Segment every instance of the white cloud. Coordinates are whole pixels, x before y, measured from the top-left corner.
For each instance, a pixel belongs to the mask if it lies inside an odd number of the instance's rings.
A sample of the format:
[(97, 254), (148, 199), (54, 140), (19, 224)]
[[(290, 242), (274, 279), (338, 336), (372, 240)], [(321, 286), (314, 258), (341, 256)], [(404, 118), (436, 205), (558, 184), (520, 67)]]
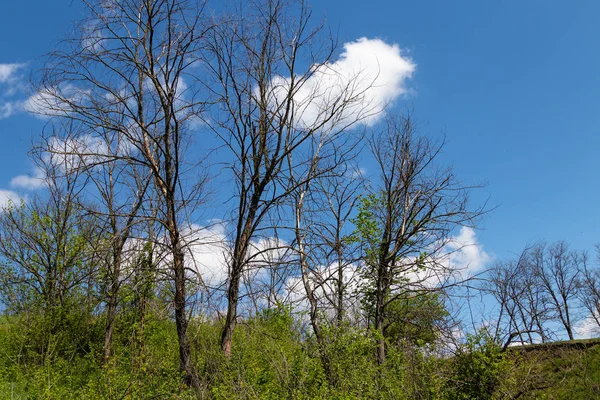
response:
[(462, 227), (458, 235), (451, 238), (444, 248), (444, 253), (446, 254), (448, 266), (453, 269), (464, 270), (471, 272), (478, 272), (482, 270), (485, 265), (491, 261), (491, 257), (484, 251), (482, 246), (477, 239), (475, 229), (468, 227)]
[(189, 250), (188, 265), (190, 269), (196, 271), (206, 285), (213, 287), (217, 287), (227, 280), (228, 275), (227, 262), (228, 249), (226, 243), (226, 239), (225, 226), (218, 222), (209, 227), (202, 227), (194, 225), (184, 233), (185, 239), (189, 246)]
[(359, 167), (353, 171), (351, 171), (350, 176), (352, 179), (363, 178), (367, 176), (367, 169), (364, 167)]
[[(108, 138), (87, 134), (83, 134), (77, 137), (61, 138), (55, 136), (50, 138), (45, 156), (45, 160), (64, 171), (74, 170), (84, 167), (91, 167), (101, 164), (119, 157), (130, 155), (136, 151), (135, 146), (125, 136)], [(133, 135), (136, 126), (132, 126), (130, 129)]]
[[(193, 225), (184, 231), (183, 235), (188, 246), (188, 267), (192, 270), (196, 271), (204, 283), (212, 287), (220, 287), (228, 278), (228, 267), (232, 250), (231, 245), (227, 238), (226, 225), (220, 221), (214, 221), (208, 226)], [(264, 272), (264, 267), (282, 258), (285, 251), (285, 242), (275, 238), (263, 238), (251, 242), (248, 254), (249, 264), (248, 273), (252, 274), (253, 278), (258, 280)]]
[(46, 87), (40, 90), (28, 98), (23, 105), (24, 110), (44, 119), (49, 117), (58, 116), (63, 116), (67, 115), (72, 111), (72, 107), (71, 103), (81, 103), (86, 96), (90, 96), (90, 92), (79, 88), (71, 84), (67, 84), (57, 87)]
[(90, 21), (87, 25), (83, 27), (82, 38), (82, 47), (87, 51), (93, 54), (97, 54), (104, 50), (104, 46), (106, 41), (102, 27), (103, 26), (100, 20), (94, 22)]
[(592, 315), (588, 315), (586, 318), (580, 321), (576, 324), (574, 328), (576, 339), (588, 339), (596, 337), (600, 334), (600, 328), (598, 324)]
[(45, 176), (44, 171), (40, 168), (35, 168), (32, 175), (20, 175), (15, 177), (11, 180), (10, 185), (12, 188), (16, 188), (28, 190), (35, 190), (43, 187), (46, 185), (44, 180)]
[(18, 103), (12, 102), (5, 102), (4, 104), (0, 104), (0, 119), (4, 119), (9, 117), (13, 115), (15, 112), (19, 110), (19, 108)]
[[(425, 268), (421, 269), (414, 267), (414, 259), (406, 260), (406, 275), (407, 283), (418, 288), (426, 289), (458, 283), (470, 277), (475, 273), (479, 272), (493, 259), (483, 249), (476, 236), (475, 230), (468, 227), (461, 227), (459, 233), (440, 243), (435, 243), (432, 247), (436, 249), (424, 260)], [(406, 284), (401, 282), (401, 286)]]
[(18, 205), (23, 200), (21, 196), (17, 193), (13, 191), (7, 190), (0, 190), (0, 209), (4, 209), (10, 206), (11, 205)]
[(8, 64), (0, 64), (0, 83), (7, 83), (11, 81), (16, 78), (16, 72), (24, 66), (24, 64), (14, 63)]
[[(463, 275), (480, 271), (485, 265), (491, 261), (491, 257), (484, 251), (476, 236), (476, 232), (472, 228), (462, 227), (458, 234), (450, 239), (437, 255), (432, 255), (424, 270), (417, 270), (413, 268), (414, 260), (406, 260), (405, 278), (409, 281), (403, 282), (392, 290), (406, 290), (408, 286), (418, 290), (423, 289), (427, 290), (445, 284), (447, 280), (453, 278), (462, 279)], [(321, 310), (326, 312), (333, 310), (326, 300), (334, 294), (333, 282), (338, 270), (336, 263), (328, 266), (320, 266), (311, 276), (312, 285), (319, 288), (315, 290), (315, 295), (319, 300)], [(360, 274), (361, 265), (351, 264), (344, 267), (343, 276), (349, 301), (348, 308), (353, 314), (353, 318), (360, 318), (360, 312), (358, 309), (352, 310), (362, 295), (361, 290), (369, 282)], [(294, 305), (297, 311), (305, 311), (309, 309), (302, 278), (298, 276), (291, 276), (286, 281), (283, 296), (286, 300)], [(321, 284), (315, 285), (316, 280)]]
[[(371, 126), (383, 117), (385, 107), (407, 91), (406, 82), (414, 73), (416, 66), (410, 58), (402, 55), (398, 45), (391, 45), (379, 39), (360, 38), (356, 41), (343, 44), (344, 50), (337, 61), (311, 67), (311, 76), (293, 93), (295, 121), (300, 127), (312, 127), (324, 124), (324, 130), (343, 127), (359, 121)], [(272, 107), (279, 108), (286, 100), (290, 85), (290, 77), (276, 77), (271, 83)], [(335, 120), (325, 122), (334, 111), (337, 115)], [(345, 105), (340, 109), (341, 104)]]
[(6, 119), (22, 109), (22, 101), (14, 99), (14, 95), (24, 88), (18, 72), (25, 65), (23, 64), (11, 63), (13, 64), (0, 64), (0, 119)]

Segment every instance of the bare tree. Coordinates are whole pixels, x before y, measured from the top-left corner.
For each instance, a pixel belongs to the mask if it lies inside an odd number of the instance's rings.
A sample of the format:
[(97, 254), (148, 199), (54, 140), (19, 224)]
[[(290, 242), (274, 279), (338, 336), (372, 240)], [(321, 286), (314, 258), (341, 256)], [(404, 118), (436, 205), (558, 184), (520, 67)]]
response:
[[(131, 260), (132, 253), (138, 253), (137, 246), (133, 244), (133, 234), (135, 225), (144, 220), (141, 211), (151, 179), (149, 171), (142, 169), (138, 165), (126, 162), (118, 157), (112, 158), (113, 151), (118, 150), (122, 145), (119, 141), (124, 140), (116, 131), (99, 131), (97, 139), (103, 141), (97, 143), (106, 149), (106, 156), (110, 161), (97, 164), (93, 162), (89, 168), (85, 167), (88, 161), (85, 156), (79, 159), (78, 167), (88, 179), (88, 195), (94, 199), (94, 206), (88, 211), (95, 215), (102, 226), (103, 233), (106, 238), (98, 244), (96, 251), (103, 266), (102, 276), (106, 279), (104, 290), (106, 301), (106, 320), (103, 356), (105, 362), (110, 358), (112, 338), (115, 325), (119, 300), (119, 290), (123, 280), (122, 273), (124, 264), (132, 265)], [(45, 147), (57, 151), (53, 144)]]
[(551, 304), (553, 312), (558, 320), (564, 328), (570, 340), (574, 340), (572, 324), (573, 316), (573, 301), (576, 297), (579, 289), (578, 282), (578, 277), (580, 274), (586, 258), (584, 253), (569, 250), (568, 245), (563, 240), (550, 246), (543, 245), (539, 245), (532, 250), (532, 255), (533, 271), (538, 278), (542, 289), (547, 296), (548, 302)]
[(527, 247), (520, 255), (518, 259), (504, 262), (499, 262), (487, 272), (486, 286), (484, 290), (495, 298), (499, 308), (493, 333), (495, 339), (502, 339), (505, 348), (517, 339), (523, 343), (532, 343), (539, 338), (543, 343), (550, 337), (550, 331), (545, 325), (551, 316), (550, 311), (545, 294), (536, 275), (532, 269), (531, 256), (531, 248)]
[(339, 327), (352, 307), (356, 282), (358, 277), (355, 266), (360, 256), (357, 242), (350, 240), (351, 233), (350, 220), (352, 214), (356, 211), (356, 207), (361, 195), (364, 191), (365, 182), (358, 167), (349, 161), (336, 167), (336, 172), (319, 177), (312, 192), (311, 198), (317, 207), (312, 213), (309, 235), (312, 248), (313, 256), (321, 266), (327, 267), (323, 272), (315, 271), (316, 279), (320, 283), (324, 306), (333, 310), (333, 318)]
[[(138, 246), (132, 245), (132, 233), (136, 225), (144, 220), (141, 211), (151, 180), (150, 171), (123, 159), (119, 154), (127, 143), (125, 138), (117, 131), (98, 128), (92, 144), (79, 136), (79, 124), (69, 119), (59, 119), (50, 126), (52, 130), (43, 136), (41, 145), (37, 149), (42, 157), (58, 164), (53, 167), (59, 169), (64, 176), (80, 176), (87, 184), (85, 188), (87, 209), (87, 213), (94, 216), (98, 227), (102, 232), (102, 238), (93, 245), (100, 271), (102, 295), (106, 303), (106, 322), (103, 355), (104, 363), (110, 358), (112, 337), (116, 320), (123, 265), (127, 262), (128, 254), (136, 251)], [(129, 250), (125, 247), (129, 241)]]
[[(587, 255), (582, 261), (581, 277), (579, 279), (579, 290), (578, 297), (585, 310), (589, 313), (589, 317), (594, 321), (598, 328), (600, 328), (600, 270), (597, 268), (589, 268), (587, 260)], [(600, 262), (600, 246), (596, 244), (597, 257)]]
[[(233, 158), (231, 169), (233, 173), (235, 207), (232, 213), (230, 244), (232, 251), (229, 262), (229, 277), (226, 294), (228, 305), (221, 341), (222, 350), (226, 355), (230, 355), (240, 296), (240, 281), (245, 271), (257, 255), (250, 250), (252, 241), (272, 235), (274, 230), (265, 222), (300, 187), (315, 176), (312, 172), (299, 180), (289, 181), (291, 171), (311, 171), (315, 146), (322, 140), (332, 141), (343, 133), (348, 126), (375, 111), (372, 106), (356, 110), (350, 117), (346, 111), (360, 102), (365, 86), (357, 85), (355, 80), (343, 81), (337, 89), (320, 94), (322, 87), (307, 84), (311, 77), (324, 74), (336, 75), (326, 65), (333, 52), (333, 45), (316, 48), (313, 44), (321, 27), (310, 29), (310, 11), (303, 1), (290, 6), (284, 0), (266, 0), (258, 2), (240, 3), (234, 14), (214, 22), (215, 29), (210, 32), (208, 66), (217, 85), (211, 88), (219, 107), (207, 122), (231, 153)], [(300, 67), (304, 62), (312, 66), (306, 73), (299, 73)]]
[[(56, 139), (65, 143), (77, 143), (68, 151), (59, 151), (64, 156), (75, 155), (86, 160), (85, 168), (119, 161), (131, 172), (136, 169), (141, 177), (150, 177), (151, 189), (145, 192), (158, 196), (156, 221), (164, 230), (169, 250), (174, 292), (175, 318), (179, 341), (180, 367), (188, 384), (199, 390), (200, 384), (191, 362), (189, 341), (187, 335), (188, 317), (186, 311), (186, 272), (182, 232), (189, 223), (187, 218), (198, 203), (205, 175), (200, 169), (192, 172), (198, 179), (191, 180), (192, 168), (198, 164), (186, 159), (189, 141), (186, 132), (195, 126), (193, 121), (201, 110), (194, 70), (204, 29), (202, 23), (203, 9), (193, 2), (182, 0), (109, 0), (95, 3), (85, 2), (92, 16), (82, 24), (80, 36), (65, 41), (61, 50), (51, 53), (36, 87), (38, 91), (29, 105), (31, 110), (59, 119), (67, 119), (77, 124), (77, 130)], [(134, 200), (134, 211), (140, 197)], [(127, 222), (116, 230), (131, 225)]]
[(443, 290), (448, 284), (453, 270), (439, 258), (449, 239), (449, 235), (456, 226), (473, 224), (475, 219), (482, 214), (483, 208), (471, 208), (469, 204), (469, 192), (471, 188), (460, 184), (450, 169), (438, 168), (435, 163), (443, 144), (434, 142), (424, 137), (417, 136), (411, 115), (388, 120), (384, 130), (372, 137), (371, 150), (378, 164), (379, 180), (373, 184), (372, 192), (364, 198), (356, 221), (357, 229), (357, 238), (364, 246), (363, 274), (367, 283), (365, 297), (377, 336), (377, 361), (383, 364), (386, 354), (385, 337), (392, 305), (400, 299)]

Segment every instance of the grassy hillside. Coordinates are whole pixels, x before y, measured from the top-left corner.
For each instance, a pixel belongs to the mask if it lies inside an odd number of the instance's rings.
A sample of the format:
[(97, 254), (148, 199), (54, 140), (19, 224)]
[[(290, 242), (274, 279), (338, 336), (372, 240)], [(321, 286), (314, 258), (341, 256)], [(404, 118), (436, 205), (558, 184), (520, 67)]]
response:
[(570, 341), (514, 347), (509, 348), (506, 355), (510, 361), (511, 367), (501, 385), (495, 393), (498, 398), (523, 399), (600, 399), (600, 339)]

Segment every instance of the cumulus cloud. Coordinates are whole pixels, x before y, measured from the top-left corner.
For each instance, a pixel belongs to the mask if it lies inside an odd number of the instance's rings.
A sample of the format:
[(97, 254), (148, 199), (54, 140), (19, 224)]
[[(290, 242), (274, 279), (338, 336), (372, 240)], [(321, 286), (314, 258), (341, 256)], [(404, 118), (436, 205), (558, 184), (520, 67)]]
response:
[(195, 224), (187, 230), (184, 235), (188, 244), (188, 250), (191, 257), (188, 257), (189, 268), (197, 273), (205, 284), (211, 287), (218, 287), (227, 280), (228, 274), (227, 263), (228, 249), (226, 243), (226, 237), (225, 226), (221, 223), (216, 222), (209, 227), (201, 227)]
[[(189, 253), (188, 262), (188, 267), (199, 275), (204, 283), (212, 287), (219, 287), (228, 279), (228, 267), (232, 248), (227, 236), (226, 225), (220, 221), (212, 221), (207, 227), (194, 224), (183, 232)], [(251, 242), (247, 256), (253, 277), (259, 279), (264, 266), (274, 264), (283, 257), (286, 250), (286, 243), (279, 239), (271, 237), (257, 239)]]
[(10, 183), (11, 187), (16, 189), (33, 190), (40, 189), (46, 185), (45, 180), (45, 175), (44, 171), (40, 168), (35, 168), (32, 175), (19, 175), (13, 178)]
[[(336, 281), (340, 267), (336, 262), (326, 266), (318, 266), (309, 278), (311, 286), (313, 289), (313, 295), (318, 299), (320, 309), (330, 317), (334, 316), (334, 305), (330, 300), (335, 298), (335, 287)], [(352, 264), (342, 265), (342, 279), (344, 284), (346, 316), (350, 318), (358, 318), (359, 311), (356, 306), (359, 302), (360, 297), (359, 292), (366, 282), (360, 271), (360, 267), (356, 264)], [(282, 298), (287, 302), (294, 305), (294, 310), (301, 313), (309, 310), (310, 306), (306, 297), (306, 293), (302, 276), (292, 276), (287, 279), (283, 288)]]
[(4, 119), (9, 117), (13, 115), (19, 108), (18, 103), (12, 102), (6, 102), (2, 104), (0, 104), (0, 119)]
[(0, 63), (0, 83), (7, 83), (13, 81), (16, 77), (17, 71), (23, 68), (24, 64), (15, 63), (3, 64)]
[(24, 64), (13, 63), (7, 64), (0, 64), (0, 119), (4, 119), (13, 115), (22, 109), (22, 101), (14, 98), (15, 94), (23, 89), (21, 79), (19, 72), (24, 66)]
[(600, 334), (600, 327), (597, 322), (600, 318), (596, 318), (592, 315), (588, 315), (586, 318), (580, 321), (575, 325), (574, 329), (577, 339), (588, 339), (596, 337)]
[(11, 205), (18, 205), (23, 200), (21, 196), (17, 193), (13, 191), (7, 190), (0, 190), (0, 210), (8, 207)]
[(425, 269), (413, 268), (414, 260), (406, 260), (406, 272), (407, 284), (424, 289), (437, 287), (459, 282), (468, 278), (481, 271), (492, 259), (483, 249), (476, 236), (475, 230), (469, 227), (462, 227), (457, 235), (450, 237), (441, 243), (437, 243), (432, 246), (435, 250), (424, 260)]
[(453, 269), (464, 270), (474, 273), (480, 271), (491, 261), (491, 257), (484, 251), (482, 246), (477, 239), (475, 229), (468, 227), (462, 227), (457, 235), (451, 238), (445, 247), (444, 251), (448, 266)]
[[(476, 232), (472, 228), (462, 227), (456, 236), (451, 237), (438, 254), (432, 255), (430, 259), (425, 262), (426, 269), (412, 268), (414, 260), (405, 260), (407, 266), (404, 275), (405, 280), (398, 286), (393, 288), (392, 291), (401, 291), (410, 288), (414, 290), (429, 290), (444, 284), (447, 280), (454, 277), (460, 280), (463, 276), (480, 271), (491, 261), (491, 257), (484, 251), (476, 236)], [(327, 304), (327, 299), (334, 295), (333, 278), (337, 277), (338, 266), (335, 264), (325, 266), (320, 266), (313, 272), (312, 285), (317, 288), (315, 292), (316, 297), (322, 302), (321, 307), (326, 311), (331, 309), (331, 304)], [(346, 293), (356, 295), (352, 298), (348, 298), (349, 308), (353, 307), (361, 296), (361, 290), (368, 282), (360, 271), (362, 267), (358, 264), (345, 265), (343, 271), (343, 279), (346, 286)], [(284, 289), (285, 299), (295, 305), (297, 310), (305, 311), (309, 308), (301, 276), (296, 275), (287, 279)]]
[[(84, 167), (89, 168), (113, 160), (118, 157), (122, 157), (133, 154), (136, 150), (132, 142), (125, 137), (103, 137), (87, 134), (83, 134), (76, 137), (61, 138), (54, 136), (49, 139), (47, 151), (45, 154), (45, 160), (64, 171), (72, 171)], [(43, 177), (43, 175), (39, 175), (34, 177)]]
[(83, 90), (71, 84), (64, 84), (66, 85), (46, 87), (40, 90), (28, 98), (23, 104), (23, 108), (27, 111), (41, 118), (47, 118), (55, 116), (64, 116), (69, 114), (72, 110), (72, 103), (80, 103), (86, 97), (90, 95), (89, 91)]
[[(416, 68), (415, 63), (402, 53), (398, 45), (391, 45), (379, 39), (361, 38), (353, 42), (345, 43), (341, 54), (337, 61), (312, 66), (308, 78), (293, 92), (295, 123), (304, 128), (323, 125), (324, 130), (349, 125), (359, 120), (368, 125), (373, 125), (382, 118), (385, 107), (407, 91), (406, 82), (413, 74)], [(271, 83), (272, 107), (279, 109), (289, 95), (291, 77), (279, 77), (274, 78)], [(333, 113), (337, 115), (335, 120), (328, 121)]]

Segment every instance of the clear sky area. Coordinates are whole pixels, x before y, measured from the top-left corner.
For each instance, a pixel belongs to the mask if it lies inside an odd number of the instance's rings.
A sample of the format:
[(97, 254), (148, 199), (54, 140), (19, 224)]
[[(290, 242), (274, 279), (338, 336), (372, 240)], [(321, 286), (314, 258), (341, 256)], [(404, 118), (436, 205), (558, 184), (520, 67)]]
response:
[[(406, 80), (404, 93), (394, 101), (394, 109), (412, 108), (423, 134), (447, 138), (442, 161), (455, 167), (456, 175), (467, 184), (488, 183), (474, 195), (475, 202), (487, 201), (492, 211), (482, 220), (475, 239), (491, 260), (511, 258), (528, 244), (542, 240), (566, 240), (576, 249), (591, 249), (600, 239), (600, 213), (596, 213), (600, 176), (600, 25), (597, 20), (600, 10), (600, 2), (590, 0), (573, 2), (555, 1), (387, 1), (324, 0), (312, 2), (314, 18), (323, 18), (342, 44), (352, 42), (364, 37), (398, 45), (403, 57), (410, 59), (416, 67), (413, 74)], [(0, 194), (4, 199), (17, 194), (27, 196), (27, 187), (13, 178), (34, 173), (26, 154), (46, 122), (29, 114), (22, 105), (32, 94), (27, 79), (40, 65), (40, 57), (49, 52), (83, 15), (83, 7), (75, 0), (5, 0), (0, 5)], [(369, 173), (369, 162), (365, 161), (364, 170)]]

